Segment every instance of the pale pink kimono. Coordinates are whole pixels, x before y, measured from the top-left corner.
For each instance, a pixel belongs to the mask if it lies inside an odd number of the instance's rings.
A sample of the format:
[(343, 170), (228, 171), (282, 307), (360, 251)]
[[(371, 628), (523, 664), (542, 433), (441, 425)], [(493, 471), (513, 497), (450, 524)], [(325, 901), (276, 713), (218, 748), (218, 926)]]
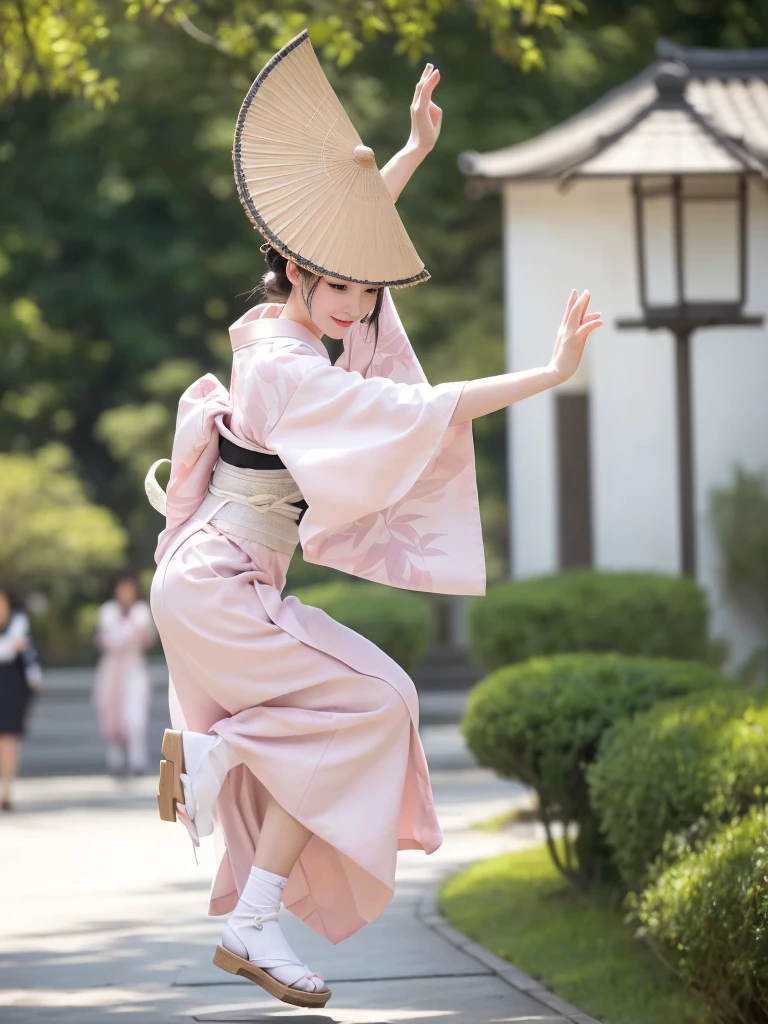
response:
[(101, 654), (95, 677), (94, 699), (97, 710), (101, 735), (108, 743), (125, 749), (128, 767), (139, 771), (146, 768), (146, 739), (151, 683), (145, 655), (154, 642), (155, 634), (149, 606), (143, 601), (136, 601), (127, 612), (123, 611), (117, 601), (111, 600), (100, 606), (94, 643)]
[(442, 842), (418, 726), (418, 697), (408, 674), (374, 644), (294, 597), (280, 598), (291, 557), (257, 543), (232, 539), (195, 517), (217, 459), (219, 432), (243, 447), (278, 453), (309, 505), (298, 529), (305, 559), (395, 587), (452, 594), (484, 594), (484, 556), (478, 507), (471, 425), (449, 426), (463, 383), (429, 386), (387, 291), (374, 355), (374, 332), (356, 324), (348, 333), (343, 354), (333, 366), (321, 341), (298, 323), (277, 318), (282, 307), (268, 304), (248, 311), (230, 330), (234, 354), (230, 392), (209, 374), (191, 386), (181, 399), (167, 497), (167, 528), (160, 536), (151, 605), (170, 668), (172, 718), (176, 727), (218, 733), (234, 746), (245, 763), (229, 773), (216, 808), (227, 847), (211, 889), (210, 914), (230, 912), (248, 877), (261, 820), (270, 795), (314, 833), (289, 878), (284, 905), (332, 942), (338, 942), (379, 916), (393, 895), (397, 849), (435, 850)]

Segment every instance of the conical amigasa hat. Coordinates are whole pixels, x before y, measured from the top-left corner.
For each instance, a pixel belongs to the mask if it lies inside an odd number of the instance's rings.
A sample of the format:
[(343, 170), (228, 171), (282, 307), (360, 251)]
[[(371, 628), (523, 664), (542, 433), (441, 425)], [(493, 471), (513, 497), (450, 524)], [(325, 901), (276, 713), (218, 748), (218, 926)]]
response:
[(275, 55), (257, 76), (243, 103), (236, 127), (233, 155), (235, 177), (241, 201), (250, 219), (267, 240), (287, 257), (312, 272), (371, 285), (401, 287), (429, 279), (429, 275), (409, 239), (375, 161), (373, 151), (365, 147), (322, 70), (305, 30)]

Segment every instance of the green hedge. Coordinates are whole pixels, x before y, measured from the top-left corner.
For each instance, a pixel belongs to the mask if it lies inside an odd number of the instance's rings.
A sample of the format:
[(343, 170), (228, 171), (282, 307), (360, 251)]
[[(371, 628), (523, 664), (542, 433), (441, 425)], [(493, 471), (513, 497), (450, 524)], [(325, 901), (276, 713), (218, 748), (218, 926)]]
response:
[(642, 931), (663, 954), (675, 961), (684, 980), (706, 996), (711, 1024), (763, 1024), (768, 1017), (768, 809), (754, 807), (746, 817), (731, 823), (710, 839), (700, 851), (692, 852), (666, 870), (641, 896), (635, 908)]
[(768, 706), (747, 693), (737, 692), (697, 695), (663, 705), (616, 724), (603, 738), (596, 762), (588, 771), (591, 801), (627, 888), (638, 889), (647, 882), (653, 862), (665, 851), (665, 859), (675, 855), (676, 836), (685, 836), (686, 841), (701, 840), (724, 822), (742, 814), (754, 803), (763, 802), (768, 784)]
[[(503, 776), (520, 779), (537, 790), (540, 814), (547, 831), (553, 858), (563, 874), (582, 887), (613, 878), (616, 872), (590, 806), (585, 770), (594, 761), (602, 734), (616, 721), (663, 700), (724, 685), (725, 680), (718, 672), (700, 663), (605, 654), (574, 654), (535, 659), (499, 670), (472, 690), (463, 727), (466, 742), (479, 761)], [(578, 837), (567, 841), (565, 862), (553, 847), (551, 824), (556, 821), (578, 825)]]
[(471, 651), (477, 662), (490, 670), (535, 656), (571, 652), (613, 652), (654, 657), (705, 660), (710, 656), (707, 635), (708, 612), (705, 593), (692, 579), (644, 573), (617, 573), (574, 570), (556, 575), (503, 584), (490, 589), (485, 598), (471, 604), (469, 626)]
[(423, 658), (433, 641), (436, 629), (433, 610), (429, 600), (416, 594), (371, 583), (334, 582), (295, 590), (294, 595), (305, 604), (321, 608), (334, 619), (372, 641), (408, 672)]

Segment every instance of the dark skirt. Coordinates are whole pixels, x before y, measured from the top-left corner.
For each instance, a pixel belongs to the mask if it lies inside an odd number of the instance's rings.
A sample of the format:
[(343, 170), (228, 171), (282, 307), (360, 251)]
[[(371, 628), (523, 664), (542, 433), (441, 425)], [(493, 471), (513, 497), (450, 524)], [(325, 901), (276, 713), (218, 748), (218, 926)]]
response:
[(26, 721), (33, 693), (27, 682), (23, 662), (20, 656), (12, 662), (0, 664), (0, 735), (15, 735), (21, 737), (25, 734)]

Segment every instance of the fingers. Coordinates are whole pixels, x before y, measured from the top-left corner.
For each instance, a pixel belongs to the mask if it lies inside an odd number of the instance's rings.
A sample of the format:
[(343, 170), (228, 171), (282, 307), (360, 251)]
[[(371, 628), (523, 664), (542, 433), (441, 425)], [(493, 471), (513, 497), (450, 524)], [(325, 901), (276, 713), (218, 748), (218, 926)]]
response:
[(414, 106), (418, 102), (425, 82), (426, 82), (433, 69), (433, 65), (428, 63), (425, 67), (416, 86), (414, 96)]
[(576, 331), (586, 314), (586, 310), (591, 297), (586, 289), (576, 300), (571, 307), (566, 320), (566, 329), (572, 332)]
[(438, 69), (434, 69), (425, 80), (422, 91), (426, 98), (430, 98), (434, 89), (440, 80), (440, 72)]
[(602, 319), (596, 319), (583, 323), (576, 332), (575, 336), (578, 342), (581, 343), (585, 342), (590, 333), (603, 325)]
[(563, 317), (561, 324), (561, 326), (565, 326), (574, 304), (578, 296), (576, 289), (573, 289), (570, 294)]
[(440, 79), (440, 72), (431, 64), (427, 64), (415, 89), (413, 106), (418, 106), (422, 98), (428, 101), (435, 87), (438, 83)]

